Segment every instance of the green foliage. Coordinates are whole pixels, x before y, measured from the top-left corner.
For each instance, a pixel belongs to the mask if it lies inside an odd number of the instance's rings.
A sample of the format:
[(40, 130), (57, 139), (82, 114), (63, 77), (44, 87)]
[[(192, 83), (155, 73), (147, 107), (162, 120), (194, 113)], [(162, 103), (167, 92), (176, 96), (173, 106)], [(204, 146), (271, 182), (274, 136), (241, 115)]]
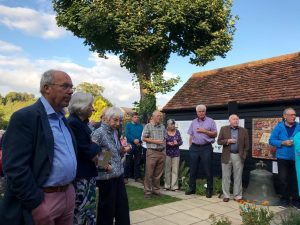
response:
[(76, 88), (76, 91), (78, 91), (92, 94), (93, 97), (102, 96), (102, 94), (104, 90), (105, 89), (101, 86), (97, 84), (93, 83), (83, 82), (84, 83), (80, 83)]
[(179, 185), (180, 189), (184, 191), (187, 190), (188, 186), (189, 174), (189, 168), (185, 165), (185, 161), (182, 161), (180, 164), (178, 173), (178, 177)]
[(212, 221), (211, 225), (231, 225), (232, 223), (229, 219), (228, 217), (221, 216), (221, 218), (217, 219), (215, 215), (213, 214), (212, 213), (209, 217), (209, 219), (213, 220)]
[(36, 100), (33, 94), (14, 92), (10, 92), (4, 97), (2, 97), (2, 102), (0, 102), (0, 129), (6, 129), (7, 126), (10, 118), (13, 113), (18, 110), (22, 108), (30, 105), (34, 103)]
[(271, 221), (273, 218), (274, 217), (274, 213), (271, 211), (270, 211), (268, 207), (259, 207), (252, 203), (245, 203), (240, 206), (240, 214), (242, 218), (242, 225), (270, 225)]
[(284, 225), (299, 225), (300, 223), (300, 213), (298, 212), (292, 212), (286, 215), (282, 216), (281, 217), (281, 223), (279, 224)]
[(139, 103), (137, 102), (134, 103), (134, 110), (140, 115), (142, 115), (142, 118), (139, 120), (143, 123), (147, 123), (146, 119), (149, 118), (156, 109), (156, 102), (155, 95), (151, 94), (146, 94), (141, 100)]
[(172, 52), (184, 57), (190, 57), (190, 63), (201, 66), (215, 59), (216, 56), (225, 57), (227, 52), (231, 49), (231, 44), (235, 30), (235, 22), (237, 18), (231, 14), (232, 0), (163, 0), (151, 1), (147, 0), (131, 1), (117, 0), (111, 1), (71, 0), (53, 0), (54, 9), (57, 14), (57, 22), (59, 26), (63, 26), (79, 37), (84, 39), (84, 43), (89, 46), (91, 51), (97, 52), (99, 56), (105, 58), (108, 52), (119, 56), (121, 65), (125, 67), (134, 75), (133, 80), (140, 84), (142, 112), (144, 112), (144, 95), (154, 95), (159, 92), (164, 93), (171, 91), (173, 86), (179, 82), (179, 77), (165, 80), (162, 75)]
[[(196, 194), (202, 196), (206, 195), (206, 189), (204, 185), (206, 184), (206, 179), (197, 179), (196, 184)], [(216, 195), (220, 194), (222, 191), (222, 182), (220, 178), (216, 177), (214, 177), (213, 180), (213, 194)]]

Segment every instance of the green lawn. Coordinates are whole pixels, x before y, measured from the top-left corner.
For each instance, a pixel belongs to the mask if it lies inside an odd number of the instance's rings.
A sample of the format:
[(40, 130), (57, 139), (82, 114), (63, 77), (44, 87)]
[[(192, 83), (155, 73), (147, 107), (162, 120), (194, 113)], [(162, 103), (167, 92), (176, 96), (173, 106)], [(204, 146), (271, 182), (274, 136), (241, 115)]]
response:
[(165, 195), (163, 195), (159, 197), (153, 197), (149, 199), (145, 199), (144, 196), (144, 190), (140, 188), (133, 187), (128, 185), (126, 185), (127, 194), (128, 196), (129, 206), (129, 210), (132, 211), (136, 210), (164, 204), (181, 200), (177, 198)]

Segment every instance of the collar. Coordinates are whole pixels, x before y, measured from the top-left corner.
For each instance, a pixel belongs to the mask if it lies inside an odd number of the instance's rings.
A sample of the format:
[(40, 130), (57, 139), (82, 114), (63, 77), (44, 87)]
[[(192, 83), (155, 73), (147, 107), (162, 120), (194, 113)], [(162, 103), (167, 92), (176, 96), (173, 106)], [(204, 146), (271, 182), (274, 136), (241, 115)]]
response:
[(40, 99), (43, 105), (48, 116), (51, 115), (56, 115), (60, 118), (64, 117), (65, 113), (64, 109), (62, 109), (57, 113), (49, 103), (45, 97), (43, 96), (41, 96)]
[(240, 127), (236, 126), (238, 127), (234, 127), (230, 126), (230, 127), (232, 130), (236, 130)]
[(203, 121), (207, 120), (206, 119), (206, 115), (203, 119), (199, 119), (201, 118), (197, 117), (198, 122)]

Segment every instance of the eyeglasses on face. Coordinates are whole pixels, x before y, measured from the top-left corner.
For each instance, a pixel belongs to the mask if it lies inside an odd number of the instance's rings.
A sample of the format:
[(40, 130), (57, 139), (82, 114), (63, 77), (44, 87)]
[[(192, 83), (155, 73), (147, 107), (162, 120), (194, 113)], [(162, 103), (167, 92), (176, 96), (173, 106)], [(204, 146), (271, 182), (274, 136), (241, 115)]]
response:
[(74, 91), (75, 91), (76, 87), (75, 89), (72, 84), (65, 83), (61, 84), (52, 83), (48, 85), (58, 86), (64, 90), (70, 89)]

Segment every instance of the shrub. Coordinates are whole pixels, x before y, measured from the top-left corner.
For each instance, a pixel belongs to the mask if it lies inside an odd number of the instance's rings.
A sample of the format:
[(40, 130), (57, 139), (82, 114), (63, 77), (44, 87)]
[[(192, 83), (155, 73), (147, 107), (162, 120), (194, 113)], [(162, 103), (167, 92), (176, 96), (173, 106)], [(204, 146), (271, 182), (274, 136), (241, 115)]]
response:
[(281, 216), (281, 223), (279, 224), (284, 225), (299, 225), (300, 223), (300, 214), (296, 212), (291, 212), (290, 214), (283, 216)]
[(212, 220), (212, 224), (210, 225), (230, 225), (233, 223), (228, 219), (230, 218), (221, 216), (221, 218), (217, 219), (214, 214), (212, 214), (209, 216), (210, 217), (208, 218)]
[[(270, 211), (268, 207), (266, 208), (262, 207), (258, 207), (253, 203), (243, 202), (241, 206), (240, 207), (240, 214), (242, 218), (243, 225), (270, 225), (270, 223), (273, 217), (274, 217), (274, 213)], [(260, 204), (265, 205), (269, 204), (268, 203), (267, 201), (264, 201)]]

